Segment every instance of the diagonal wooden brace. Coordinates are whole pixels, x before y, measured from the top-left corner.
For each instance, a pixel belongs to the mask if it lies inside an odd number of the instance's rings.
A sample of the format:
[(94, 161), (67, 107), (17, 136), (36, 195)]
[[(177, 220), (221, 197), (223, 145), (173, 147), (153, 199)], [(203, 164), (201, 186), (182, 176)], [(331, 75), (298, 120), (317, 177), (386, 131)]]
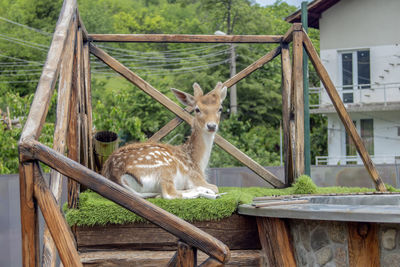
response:
[[(193, 120), (192, 116), (188, 111), (183, 109), (174, 102), (152, 86), (151, 85), (114, 58), (101, 49), (91, 44), (90, 47), (90, 52), (129, 81), (138, 87), (172, 112), (191, 125)], [(215, 143), (219, 145), (223, 149), (251, 169), (269, 183), (275, 187), (283, 187), (284, 183), (280, 181), (277, 177), (265, 169), (260, 165), (238, 149), (216, 133), (215, 139)], [(246, 76), (242, 72), (242, 76), (238, 76), (237, 81), (242, 79)], [(252, 73), (248, 69), (247, 73)], [(278, 51), (275, 55), (279, 55)], [(229, 86), (233, 86), (232, 82)], [(280, 48), (276, 48), (280, 51)]]

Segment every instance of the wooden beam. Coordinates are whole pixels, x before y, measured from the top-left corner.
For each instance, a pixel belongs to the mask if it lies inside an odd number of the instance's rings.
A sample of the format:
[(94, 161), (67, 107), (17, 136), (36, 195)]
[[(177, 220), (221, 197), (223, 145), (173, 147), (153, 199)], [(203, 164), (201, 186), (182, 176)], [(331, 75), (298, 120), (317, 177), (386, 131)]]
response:
[(324, 86), (347, 132), (352, 139), (358, 152), (360, 156), (363, 161), (365, 167), (369, 173), (374, 183), (377, 190), (382, 192), (386, 191), (386, 188), (380, 177), (378, 172), (366, 149), (364, 144), (355, 127), (352, 120), (349, 115), (334, 85), (320, 59), (307, 33), (303, 32), (303, 43), (312, 63)]
[(167, 267), (175, 267), (177, 263), (178, 259), (178, 252), (175, 252), (173, 256), (169, 261), (167, 265)]
[(57, 202), (47, 186), (40, 170), (39, 164), (37, 162), (34, 166), (34, 195), (42, 212), (43, 216), (58, 250), (62, 262), (64, 266), (83, 266), (75, 246), (73, 235), (68, 225), (61, 212)]
[(94, 42), (135, 42), (158, 43), (279, 43), (283, 40), (281, 35), (198, 35), (164, 34), (89, 34), (89, 39)]
[(179, 241), (178, 243), (177, 256), (177, 261), (176, 266), (179, 267), (196, 267), (197, 265), (197, 257), (196, 248), (194, 248), (190, 246), (183, 242)]
[(301, 31), (302, 29), (302, 24), (300, 23), (293, 23), (293, 24), (289, 29), (283, 36), (282, 41), (282, 43), (288, 43), (292, 42), (293, 38), (293, 32), (296, 31)]
[(200, 265), (198, 266), (200, 267), (220, 267), (224, 266), (224, 264), (215, 259), (211, 257), (207, 259)]
[(284, 141), (283, 151), (284, 151), (285, 177), (285, 185), (290, 186), (294, 181), (294, 176), (293, 169), (294, 171), (293, 156), (291, 146), (292, 141), (290, 137), (290, 111), (291, 101), (290, 103), (291, 95), (291, 69), (290, 56), (289, 45), (286, 43), (282, 43), (281, 61), (282, 63), (282, 114)]
[(348, 222), (348, 234), (349, 238), (348, 242), (349, 258), (349, 266), (356, 266), (375, 267), (380, 266), (379, 239), (378, 238), (378, 225), (374, 223), (356, 222)]
[[(279, 46), (268, 53), (235, 75), (223, 83), (228, 88), (236, 84), (243, 79), (264, 65), (272, 60), (280, 54), (280, 46)], [(170, 132), (182, 123), (182, 120), (178, 117), (172, 120), (168, 123), (150, 138), (149, 137), (149, 141), (156, 142), (160, 140), (164, 137)], [(192, 109), (194, 108), (188, 107), (184, 109), (190, 113), (194, 110)]]
[(37, 267), (39, 266), (39, 259), (40, 255), (39, 250), (39, 234), (38, 213), (36, 201), (34, 201), (34, 192), (33, 162), (28, 162), (24, 163), (20, 163), (19, 166), (20, 199), (21, 232), (22, 242), (22, 266)]
[(130, 191), (72, 160), (33, 139), (30, 139), (20, 144), (20, 153), (24, 154), (25, 158), (37, 159), (55, 169), (65, 175), (86, 186), (96, 192), (155, 224), (176, 236), (189, 245), (197, 248), (224, 263), (228, 261), (230, 257), (230, 252), (228, 247), (220, 241), (203, 231), (176, 216), (171, 214), (140, 197), (131, 193)]
[(305, 167), (304, 164), (304, 106), (303, 83), (303, 60), (302, 31), (293, 31), (293, 57), (292, 80), (292, 91), (293, 93), (291, 105), (291, 111), (294, 116), (295, 131), (294, 150), (294, 179), (305, 173), (304, 172)]
[[(68, 117), (71, 92), (71, 88), (73, 63), (73, 56), (75, 47), (75, 43), (77, 26), (77, 21), (75, 17), (73, 22), (70, 26), (67, 42), (65, 48), (65, 52), (62, 59), (60, 74), (56, 115), (56, 121), (53, 142), (53, 149), (58, 152), (64, 154), (66, 149), (67, 137)], [(57, 258), (57, 254), (55, 245), (52, 239), (51, 235), (47, 226), (45, 226), (43, 234), (43, 242), (42, 265), (43, 267), (52, 266), (56, 266)], [(49, 182), (49, 187), (57, 202), (60, 203), (62, 191), (62, 175), (58, 172), (52, 169), (51, 172)]]
[(296, 266), (296, 263), (294, 255), (294, 250), (291, 242), (289, 229), (284, 220), (277, 218), (257, 217), (257, 223), (259, 232), (259, 236), (261, 244), (267, 266), (288, 266), (286, 267)]
[(90, 60), (89, 43), (84, 41), (83, 46), (83, 60), (84, 80), (84, 84), (86, 96), (86, 100), (87, 126), (87, 133), (89, 152), (88, 158), (89, 168), (94, 170), (93, 147), (93, 140), (92, 136), (93, 136), (92, 130), (93, 126), (92, 109), (91, 94), (91, 79)]
[[(192, 125), (193, 118), (188, 111), (183, 109), (170, 99), (164, 95), (136, 74), (131, 71), (126, 67), (115, 59), (102, 50), (90, 44), (90, 52), (93, 54), (125, 78), (134, 84), (146, 93), (152, 97), (189, 124)], [(265, 180), (276, 187), (282, 187), (285, 185), (278, 178), (238, 149), (217, 134), (215, 136), (215, 143), (258, 174)], [(277, 55), (280, 49), (270, 55), (268, 58), (271, 59), (273, 55)], [(240, 76), (235, 80), (239, 80)], [(255, 64), (253, 68), (257, 67)], [(233, 82), (229, 83), (233, 85)]]
[(49, 50), (48, 54), (36, 91), (30, 110), (27, 121), (26, 121), (20, 140), (31, 138), (38, 139), (45, 121), (50, 103), (51, 97), (55, 86), (59, 71), (61, 62), (61, 59), (67, 39), (68, 32), (74, 16), (77, 4), (76, 5), (76, 0), (65, 0), (57, 24)]
[(88, 33), (86, 29), (82, 19), (81, 18), (79, 11), (77, 9), (78, 22), (78, 26), (81, 28), (82, 32), (83, 41), (86, 42), (88, 41), (89, 37)]

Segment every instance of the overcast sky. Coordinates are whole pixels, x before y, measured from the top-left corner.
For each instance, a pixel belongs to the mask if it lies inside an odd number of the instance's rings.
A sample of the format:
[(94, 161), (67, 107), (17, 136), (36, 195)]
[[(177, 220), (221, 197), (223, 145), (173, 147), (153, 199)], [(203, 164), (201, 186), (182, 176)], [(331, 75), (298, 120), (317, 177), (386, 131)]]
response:
[[(262, 6), (270, 5), (272, 4), (277, 0), (256, 0), (254, 1)], [(303, 0), (284, 0), (284, 2), (286, 2), (291, 5), (298, 7), (300, 7)]]

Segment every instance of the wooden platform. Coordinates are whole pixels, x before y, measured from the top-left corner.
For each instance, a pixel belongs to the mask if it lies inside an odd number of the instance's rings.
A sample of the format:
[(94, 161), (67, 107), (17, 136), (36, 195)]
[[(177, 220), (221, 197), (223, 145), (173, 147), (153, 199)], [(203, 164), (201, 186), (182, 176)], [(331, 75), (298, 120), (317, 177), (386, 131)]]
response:
[[(146, 223), (137, 223), (133, 224), (99, 226), (89, 227), (76, 227), (75, 233), (78, 249), (81, 252), (101, 250), (125, 249), (126, 250), (172, 250), (176, 251), (178, 239), (164, 230), (152, 224)], [(193, 224), (226, 244), (231, 250), (248, 250), (261, 249), (255, 217), (236, 215), (217, 221), (195, 222)]]

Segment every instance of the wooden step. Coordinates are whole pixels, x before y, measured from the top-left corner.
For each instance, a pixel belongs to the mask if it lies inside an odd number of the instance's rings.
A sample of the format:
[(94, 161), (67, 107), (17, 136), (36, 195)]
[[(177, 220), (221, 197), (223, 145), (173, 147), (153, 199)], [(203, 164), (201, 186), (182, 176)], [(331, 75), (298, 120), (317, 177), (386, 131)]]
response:
[[(122, 267), (126, 266), (133, 267), (140, 267), (165, 266), (174, 255), (175, 251), (159, 251), (137, 250), (131, 250), (129, 251), (100, 251), (80, 253), (81, 259), (84, 266), (91, 267)], [(231, 259), (225, 266), (235, 267), (236, 266), (263, 266), (263, 260), (261, 250), (231, 250)], [(205, 254), (199, 250), (197, 260), (197, 264), (199, 265), (209, 257)]]

